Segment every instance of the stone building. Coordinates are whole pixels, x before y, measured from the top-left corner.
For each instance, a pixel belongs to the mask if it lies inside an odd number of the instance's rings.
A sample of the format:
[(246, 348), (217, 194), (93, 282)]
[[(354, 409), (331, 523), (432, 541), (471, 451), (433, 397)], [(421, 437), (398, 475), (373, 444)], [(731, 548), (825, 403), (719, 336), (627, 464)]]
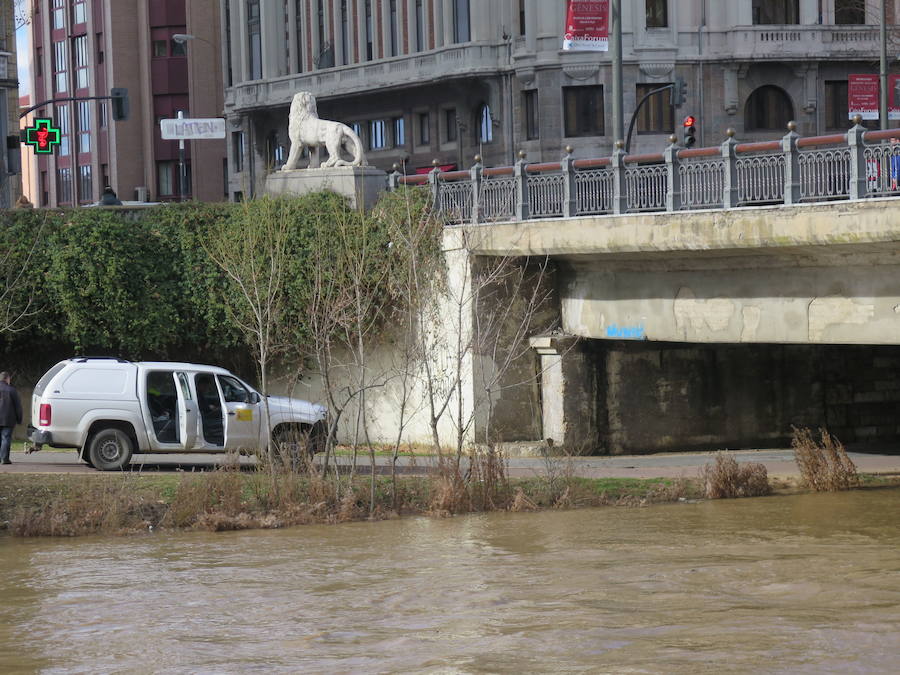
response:
[[(557, 160), (569, 144), (577, 157), (608, 156), (613, 149), (610, 54), (561, 51), (566, 0), (222, 0), (222, 43), (225, 47), (225, 113), (229, 122), (229, 189), (233, 199), (256, 189), (264, 175), (284, 162), (288, 147), (286, 120), (291, 95), (302, 89), (317, 95), (321, 116), (353, 124), (366, 143), (370, 163), (384, 169), (401, 162), (408, 173), (430, 169), (435, 158), (441, 166), (469, 167), (475, 154), (483, 155), (486, 166), (511, 164), (519, 150), (526, 150), (530, 161)], [(627, 121), (642, 95), (681, 76), (687, 82), (687, 102), (673, 110), (667, 94), (655, 94), (637, 117), (631, 151), (660, 150), (687, 114), (696, 116), (698, 145), (719, 144), (730, 126), (746, 140), (780, 137), (789, 119), (797, 120), (802, 135), (822, 134), (847, 128), (847, 75), (878, 72), (880, 1), (870, 0), (623, 0), (624, 106)], [(897, 0), (886, 0), (893, 39)]]
[(214, 117), (222, 115), (222, 82), (218, 3), (183, 0), (31, 0), (32, 98), (36, 103), (70, 97), (108, 96), (112, 87), (128, 88), (131, 112), (127, 121), (113, 121), (109, 101), (94, 100), (68, 101), (43, 107), (35, 113), (52, 119), (62, 131), (62, 143), (54, 154), (40, 156), (36, 194), (27, 195), (38, 206), (71, 206), (96, 202), (107, 184), (124, 200), (169, 201), (194, 198), (205, 201), (223, 200), (226, 195), (224, 176), (225, 144), (222, 140), (187, 141), (185, 152), (186, 190), (181, 189), (178, 141), (162, 140), (159, 119), (176, 117), (181, 110), (185, 117)]
[(0, 208), (7, 208), (13, 205), (21, 192), (21, 183), (18, 164), (18, 87), (14, 13), (12, 3), (1, 3), (0, 8)]

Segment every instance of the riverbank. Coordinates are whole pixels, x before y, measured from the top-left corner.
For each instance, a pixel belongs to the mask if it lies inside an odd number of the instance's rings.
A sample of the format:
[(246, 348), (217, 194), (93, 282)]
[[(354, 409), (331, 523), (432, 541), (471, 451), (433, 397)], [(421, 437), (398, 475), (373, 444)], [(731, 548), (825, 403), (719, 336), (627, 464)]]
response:
[[(469, 475), (447, 470), (424, 476), (398, 476), (395, 484), (389, 477), (364, 475), (323, 477), (303, 473), (237, 470), (227, 467), (208, 472), (189, 474), (94, 473), (90, 474), (0, 474), (0, 531), (16, 536), (72, 536), (190, 529), (210, 531), (285, 527), (304, 524), (386, 519), (412, 515), (448, 516), (491, 511), (521, 511), (608, 506), (636, 506), (706, 498), (706, 485), (698, 478), (584, 478), (561, 471), (524, 478), (509, 478), (501, 466), (477, 465)], [(775, 477), (768, 480), (769, 491), (778, 495), (806, 491), (796, 479)], [(900, 486), (900, 477), (860, 474), (860, 488)]]

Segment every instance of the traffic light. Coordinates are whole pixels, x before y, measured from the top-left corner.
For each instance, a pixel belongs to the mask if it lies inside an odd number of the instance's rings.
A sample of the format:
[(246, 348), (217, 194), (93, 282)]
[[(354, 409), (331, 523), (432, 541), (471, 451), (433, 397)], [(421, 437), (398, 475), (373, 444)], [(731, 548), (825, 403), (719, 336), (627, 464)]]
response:
[(112, 102), (112, 119), (115, 121), (124, 121), (128, 119), (129, 115), (129, 101), (127, 88), (113, 88), (109, 91)]
[(683, 77), (676, 77), (671, 90), (670, 102), (673, 107), (679, 107), (685, 103), (687, 98), (687, 84)]
[(689, 148), (696, 144), (696, 118), (692, 115), (687, 115), (683, 121), (683, 144), (685, 148)]

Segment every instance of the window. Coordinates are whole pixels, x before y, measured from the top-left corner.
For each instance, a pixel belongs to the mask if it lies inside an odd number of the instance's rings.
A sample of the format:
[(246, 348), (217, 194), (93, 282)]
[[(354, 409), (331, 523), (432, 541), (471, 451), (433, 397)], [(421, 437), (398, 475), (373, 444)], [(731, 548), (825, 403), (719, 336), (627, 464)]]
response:
[(48, 176), (47, 171), (40, 171), (40, 178), (41, 206), (47, 206), (49, 203), (49, 195)]
[(415, 0), (415, 12), (416, 34), (416, 50), (420, 52), (426, 50), (424, 35), (425, 37), (425, 27), (424, 0)]
[(372, 7), (372, 0), (365, 0), (365, 30), (366, 52), (366, 60), (369, 61), (373, 59), (374, 53), (373, 45), (374, 35), (374, 29)]
[(92, 168), (90, 165), (84, 165), (79, 167), (78, 186), (79, 202), (89, 202), (93, 201)]
[(349, 26), (349, 20), (347, 0), (341, 0), (340, 14), (341, 18), (341, 28), (342, 44), (341, 42), (342, 57), (341, 61), (342, 65), (346, 65), (350, 63), (351, 45), (353, 38)]
[(68, 104), (56, 105), (56, 118), (60, 131), (60, 143), (58, 153), (61, 156), (68, 156), (70, 153), (70, 142), (69, 109)]
[(864, 25), (866, 22), (866, 10), (864, 0), (835, 0), (834, 13), (834, 18), (835, 24), (844, 25)]
[(524, 116), (525, 136), (527, 140), (533, 140), (539, 138), (538, 96), (538, 90), (529, 90), (523, 92), (524, 106)]
[(35, 53), (35, 73), (37, 77), (43, 77), (43, 48), (37, 47)]
[(363, 134), (362, 125), (358, 122), (351, 122), (349, 125), (355, 134), (362, 140), (364, 138)]
[(58, 93), (63, 93), (67, 91), (67, 56), (66, 41), (62, 40), (54, 43), (54, 51), (53, 68), (55, 75), (55, 91)]
[[(224, 26), (225, 38), (226, 72), (226, 78), (227, 86), (233, 86), (233, 80), (232, 45), (231, 20), (231, 2), (224, 2), (225, 12)], [(298, 54), (301, 52), (298, 48)]]
[(470, 21), (469, 0), (453, 0), (453, 35), (455, 43), (470, 42)]
[(393, 127), (393, 143), (394, 147), (404, 147), (406, 143), (405, 134), (405, 119), (402, 117), (398, 117), (393, 119), (392, 123)]
[(385, 134), (386, 136), (386, 124), (384, 120), (371, 120), (369, 123), (369, 149), (374, 150), (386, 148)]
[(86, 34), (73, 38), (73, 49), (75, 61), (76, 75), (76, 88), (83, 89), (89, 86), (89, 78), (87, 46), (87, 39)]
[(100, 64), (104, 63), (103, 35), (102, 31), (96, 34), (97, 55), (96, 64)]
[(493, 139), (493, 122), (490, 109), (486, 103), (479, 108), (477, 132), (477, 141), (480, 143), (490, 143)]
[(565, 135), (569, 137), (588, 136), (601, 136), (605, 133), (604, 126), (603, 86), (584, 86), (582, 87), (563, 87), (565, 126)]
[[(673, 108), (670, 104), (670, 92), (667, 90), (653, 95), (647, 100), (641, 109), (637, 119), (637, 133), (642, 134), (669, 134), (674, 133), (674, 115)], [(636, 84), (636, 99), (639, 103), (645, 96), (655, 89), (665, 86), (665, 83)]]
[(154, 58), (168, 57), (168, 49), (166, 40), (153, 40), (152, 45), (152, 54)]
[(457, 141), (457, 117), (455, 109), (446, 109), (444, 112), (444, 140), (449, 143)]
[(825, 81), (825, 121), (826, 129), (845, 131), (849, 126), (848, 95), (848, 81)]
[(667, 4), (668, 0), (645, 0), (646, 24), (646, 28), (664, 28), (668, 27), (668, 21)]
[(85, 0), (76, 0), (73, 4), (73, 24), (82, 24), (86, 22), (86, 15)]
[(389, 23), (390, 27), (391, 49), (391, 56), (397, 56), (399, 52), (398, 43), (398, 17), (397, 0), (390, 0), (389, 5), (389, 13), (390, 19)]
[(187, 47), (185, 43), (176, 41), (173, 39), (171, 42), (171, 56), (187, 56)]
[(521, 36), (526, 36), (526, 15), (525, 0), (518, 0), (518, 12), (519, 34)]
[(65, 27), (65, 0), (53, 0), (53, 29), (58, 30)]
[(244, 135), (243, 131), (232, 132), (232, 153), (234, 169), (234, 173), (239, 173), (244, 171), (244, 158), (245, 154), (244, 139)]
[(78, 153), (89, 153), (91, 148), (91, 142), (90, 105), (90, 101), (79, 101), (77, 109), (78, 145)]
[(218, 377), (225, 402), (242, 403), (251, 403), (251, 395), (247, 388), (235, 378), (227, 376), (219, 375)]
[(753, 0), (752, 7), (752, 16), (754, 25), (794, 25), (799, 23), (799, 0)]
[(430, 114), (426, 112), (418, 114), (418, 137), (420, 145), (430, 145)]
[(108, 125), (108, 116), (107, 101), (100, 101), (98, 106), (99, 128), (106, 128)]
[(175, 195), (175, 166), (173, 161), (157, 161), (157, 178), (158, 182), (157, 189), (157, 194), (161, 197), (170, 197)]
[(260, 21), (260, 9), (259, 0), (248, 0), (247, 5), (247, 20), (249, 59), (249, 76), (251, 80), (257, 80), (262, 78), (261, 30)]
[(793, 117), (793, 107), (789, 97), (782, 89), (771, 85), (765, 85), (754, 91), (748, 99), (745, 110), (745, 128), (749, 131), (775, 131), (785, 133), (787, 124)]
[(57, 203), (62, 204), (67, 204), (72, 203), (72, 174), (70, 168), (60, 168), (57, 172)]

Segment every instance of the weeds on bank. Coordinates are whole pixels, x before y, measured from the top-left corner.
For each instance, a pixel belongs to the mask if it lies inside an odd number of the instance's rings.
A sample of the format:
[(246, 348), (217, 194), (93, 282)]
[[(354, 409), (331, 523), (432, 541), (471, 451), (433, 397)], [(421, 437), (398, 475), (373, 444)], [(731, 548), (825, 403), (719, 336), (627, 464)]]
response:
[(734, 458), (720, 451), (716, 456), (715, 464), (708, 464), (701, 468), (699, 476), (707, 498), (713, 499), (763, 496), (771, 493), (766, 467), (762, 464), (754, 463), (739, 464)]
[(835, 491), (848, 490), (861, 485), (856, 467), (848, 456), (842, 443), (825, 429), (820, 429), (820, 442), (814, 441), (810, 429), (793, 427), (792, 444), (796, 461), (804, 485), (815, 491)]

